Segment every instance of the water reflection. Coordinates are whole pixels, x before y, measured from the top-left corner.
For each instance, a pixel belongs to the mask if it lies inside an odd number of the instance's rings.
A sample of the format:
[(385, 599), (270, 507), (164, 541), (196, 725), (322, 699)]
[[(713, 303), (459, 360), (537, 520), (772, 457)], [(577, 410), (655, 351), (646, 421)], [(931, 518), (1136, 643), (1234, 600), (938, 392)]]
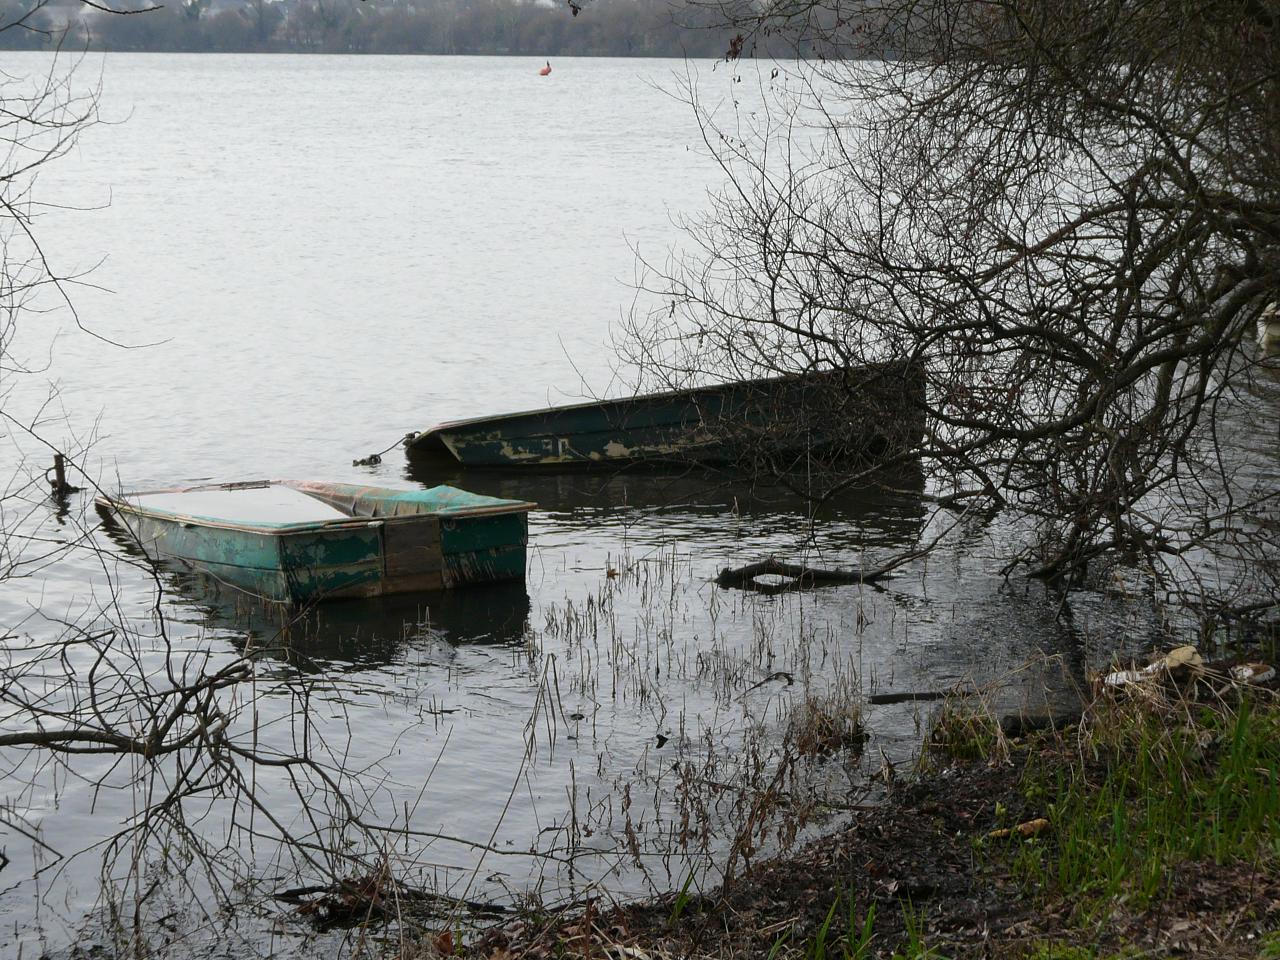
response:
[(142, 552), (129, 532), (110, 517), (104, 517), (103, 529), (119, 548), (141, 563), (154, 566), (166, 590), (172, 595), (172, 617), (177, 621), (225, 635), (241, 654), (282, 660), (305, 672), (333, 669), (363, 669), (386, 665), (401, 659), (406, 647), (417, 641), (502, 645), (522, 642), (527, 631), (531, 602), (524, 582), (477, 584), (453, 590), (334, 600), (299, 609), (244, 593), (173, 561), (154, 562)]
[(205, 590), (195, 605), (205, 627), (236, 632), (230, 641), (242, 654), (281, 660), (304, 672), (375, 668), (403, 661), (406, 648), (425, 643), (508, 645), (523, 642), (528, 628), (530, 600), (523, 581), (470, 586), (456, 590), (325, 602), (299, 610), (223, 590)]
[[(452, 460), (418, 456), (407, 461), (405, 479), (424, 486), (446, 483), (478, 493), (537, 502), (532, 518), (534, 547), (608, 542), (610, 533), (625, 532), (630, 544), (677, 543), (706, 554), (747, 559), (762, 551), (787, 551), (821, 539), (823, 548), (864, 550), (868, 545), (897, 549), (920, 538), (928, 515), (917, 493), (922, 484), (918, 475), (892, 478), (896, 490), (852, 490), (816, 509), (794, 491), (735, 483), (721, 474), (698, 472), (539, 473), (465, 470)], [(375, 668), (397, 662), (414, 643), (517, 644), (526, 639), (532, 605), (525, 582), (489, 584), (448, 591), (323, 602), (301, 610), (244, 594), (167, 560), (157, 566), (172, 595), (176, 619), (224, 635), (240, 653), (279, 660), (305, 672)], [(103, 527), (120, 548), (146, 562), (127, 531), (108, 518)]]
[(528, 500), (538, 504), (532, 520), (566, 531), (586, 524), (649, 529), (656, 537), (695, 540), (704, 547), (719, 541), (740, 539), (738, 524), (748, 527), (755, 538), (762, 535), (781, 551), (811, 540), (819, 523), (827, 533), (856, 533), (858, 546), (876, 542), (898, 545), (918, 539), (928, 514), (922, 499), (923, 477), (919, 470), (907, 470), (882, 478), (883, 486), (848, 490), (816, 506), (794, 489), (778, 485), (750, 484), (722, 473), (690, 468), (680, 472), (631, 469), (572, 473), (465, 469), (450, 457), (417, 453), (406, 459), (404, 479), (427, 486), (444, 483), (489, 496)]
[[(927, 519), (918, 474), (892, 478), (894, 490), (852, 490), (814, 510), (805, 498), (787, 488), (750, 486), (715, 473), (677, 472), (539, 473), (465, 470), (452, 460), (416, 456), (406, 462), (405, 480), (425, 486), (446, 483), (486, 495), (531, 500), (539, 505), (532, 517), (532, 551), (575, 545), (588, 551), (615, 546), (616, 536), (624, 533), (628, 545), (675, 544), (704, 556), (746, 561), (774, 551), (784, 553), (815, 545), (835, 556), (877, 547), (897, 550), (920, 539)], [(158, 566), (172, 595), (175, 617), (198, 628), (222, 633), (240, 653), (282, 661), (304, 672), (377, 668), (397, 662), (415, 643), (510, 645), (525, 641), (533, 604), (525, 582), (489, 584), (448, 591), (324, 602), (297, 610), (236, 591), (187, 568), (166, 562)], [(110, 521), (104, 527), (122, 549), (143, 558), (126, 531)]]

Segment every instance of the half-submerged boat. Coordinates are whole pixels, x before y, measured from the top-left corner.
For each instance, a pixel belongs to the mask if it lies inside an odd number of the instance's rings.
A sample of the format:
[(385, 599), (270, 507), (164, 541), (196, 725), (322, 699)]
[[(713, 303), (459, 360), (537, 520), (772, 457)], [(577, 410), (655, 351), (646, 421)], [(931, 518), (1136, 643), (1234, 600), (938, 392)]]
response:
[(564, 468), (625, 465), (634, 463), (727, 465), (770, 460), (776, 468), (780, 460), (817, 455), (829, 460), (872, 460), (918, 441), (923, 432), (924, 375), (918, 365), (896, 361), (775, 378), (739, 381), (719, 385), (605, 400), (443, 423), (413, 435), (405, 442), (410, 451), (446, 452), (466, 466)]
[(447, 588), (483, 582), (524, 579), (526, 559), (528, 502), (482, 496), (447, 486), (406, 490), (338, 483), (290, 481), (256, 481), (163, 489), (96, 498), (98, 509), (125, 528), (133, 541), (152, 559), (176, 561), (233, 587), (274, 600), (295, 603), (342, 597), (363, 597)]

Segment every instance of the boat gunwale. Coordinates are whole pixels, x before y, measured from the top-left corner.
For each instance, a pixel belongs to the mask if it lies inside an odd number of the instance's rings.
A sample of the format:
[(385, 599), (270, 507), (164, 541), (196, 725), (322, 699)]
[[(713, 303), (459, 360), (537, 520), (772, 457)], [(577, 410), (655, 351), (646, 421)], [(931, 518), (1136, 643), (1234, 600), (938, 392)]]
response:
[(236, 521), (189, 514), (131, 503), (125, 498), (165, 494), (187, 493), (214, 490), (229, 490), (243, 485), (247, 487), (280, 485), (289, 486), (290, 481), (247, 481), (234, 483), (204, 484), (133, 491), (121, 495), (120, 499), (101, 493), (95, 497), (95, 505), (115, 511), (167, 522), (175, 522), (208, 528), (272, 536), (351, 529), (386, 524), (405, 524), (423, 521), (527, 513), (536, 508), (536, 504), (526, 501), (512, 501), (491, 506), (474, 506), (384, 517), (352, 516), (280, 524), (268, 522)]
[[(568, 404), (441, 422), (416, 433), (405, 445), (412, 450), (419, 443), (440, 434), (492, 423), (517, 420), (529, 417), (651, 401), (687, 399), (701, 393), (721, 393), (737, 388), (761, 385), (774, 385), (791, 381), (800, 381), (823, 375), (831, 376), (849, 371), (843, 368), (833, 368), (828, 370), (810, 371), (771, 377), (729, 381), (669, 391), (660, 391), (621, 397), (595, 399)], [(886, 368), (896, 365), (910, 366), (907, 360), (896, 359), (872, 362), (853, 369), (866, 370), (879, 366)]]

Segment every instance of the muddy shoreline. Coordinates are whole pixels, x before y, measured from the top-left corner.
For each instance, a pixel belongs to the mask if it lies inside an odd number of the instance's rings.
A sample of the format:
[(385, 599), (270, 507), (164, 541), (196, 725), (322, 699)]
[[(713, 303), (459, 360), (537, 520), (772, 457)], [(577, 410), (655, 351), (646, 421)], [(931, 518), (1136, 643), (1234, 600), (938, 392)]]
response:
[[(482, 958), (600, 957), (667, 958), (788, 957), (920, 957), (1079, 960), (1144, 956), (1280, 957), (1280, 845), (1274, 795), (1265, 786), (1276, 769), (1274, 735), (1280, 728), (1280, 687), (1273, 681), (1244, 691), (1206, 684), (1199, 690), (1172, 682), (1133, 694), (1100, 693), (1078, 723), (1031, 725), (1007, 735), (998, 722), (968, 717), (929, 750), (919, 769), (892, 776), (883, 804), (853, 813), (844, 827), (792, 854), (749, 865), (723, 887), (701, 897), (683, 891), (640, 903), (584, 902), (546, 915), (530, 911), (463, 944), (445, 931), (424, 948)], [(1144, 897), (1135, 873), (1108, 894), (1096, 879), (1081, 883), (1029, 879), (1025, 862), (1035, 858), (1065, 877), (1070, 832), (1068, 804), (1051, 786), (1078, 783), (1102, 793), (1159, 750), (1130, 733), (1151, 721), (1158, 742), (1165, 724), (1178, 744), (1188, 731), (1198, 767), (1186, 787), (1191, 797), (1204, 783), (1220, 793), (1234, 789), (1228, 761), (1217, 757), (1225, 738), (1256, 735), (1263, 751), (1248, 762), (1271, 769), (1245, 793), (1266, 793), (1254, 824), (1262, 839), (1210, 857), (1177, 854), (1155, 828), (1132, 836), (1134, 849), (1171, 849), (1157, 864), (1158, 894)], [(1125, 799), (1136, 810), (1166, 791), (1149, 788)], [(1223, 830), (1230, 826), (1227, 808), (1219, 806)]]

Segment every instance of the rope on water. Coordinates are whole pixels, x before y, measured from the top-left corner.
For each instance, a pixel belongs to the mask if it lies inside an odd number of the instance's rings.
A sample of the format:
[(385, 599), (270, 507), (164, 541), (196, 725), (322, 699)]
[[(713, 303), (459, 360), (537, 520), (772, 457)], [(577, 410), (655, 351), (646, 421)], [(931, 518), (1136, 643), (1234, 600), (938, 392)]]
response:
[(356, 459), (352, 461), (352, 466), (373, 466), (381, 463), (383, 455), (387, 453), (396, 447), (407, 443), (417, 436), (416, 432), (411, 431), (400, 438), (381, 451), (370, 454), (363, 458)]

